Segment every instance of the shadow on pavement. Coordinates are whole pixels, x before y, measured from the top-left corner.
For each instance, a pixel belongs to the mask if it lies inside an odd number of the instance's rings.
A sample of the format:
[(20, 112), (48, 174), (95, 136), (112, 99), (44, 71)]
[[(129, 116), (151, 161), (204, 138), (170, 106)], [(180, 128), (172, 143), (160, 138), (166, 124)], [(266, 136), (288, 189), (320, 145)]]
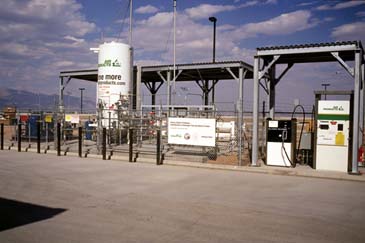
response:
[(52, 208), (44, 206), (38, 205), (2, 198), (0, 196), (0, 232), (6, 230), (14, 228), (20, 226), (48, 219), (66, 211), (66, 209), (58, 208)]

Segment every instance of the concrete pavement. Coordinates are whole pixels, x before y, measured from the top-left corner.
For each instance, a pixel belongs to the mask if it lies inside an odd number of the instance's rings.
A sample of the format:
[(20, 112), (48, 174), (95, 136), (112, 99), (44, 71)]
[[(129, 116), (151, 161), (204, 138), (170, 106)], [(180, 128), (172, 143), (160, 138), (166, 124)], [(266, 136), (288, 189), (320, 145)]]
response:
[(84, 159), (68, 156), (58, 157), (52, 154), (19, 153), (12, 151), (0, 151), (0, 210), (1, 216), (0, 242), (332, 242), (365, 242), (365, 183), (353, 181), (327, 180), (315, 178), (293, 177), (233, 171), (198, 169), (165, 165), (161, 166), (143, 163), (128, 163), (90, 158)]

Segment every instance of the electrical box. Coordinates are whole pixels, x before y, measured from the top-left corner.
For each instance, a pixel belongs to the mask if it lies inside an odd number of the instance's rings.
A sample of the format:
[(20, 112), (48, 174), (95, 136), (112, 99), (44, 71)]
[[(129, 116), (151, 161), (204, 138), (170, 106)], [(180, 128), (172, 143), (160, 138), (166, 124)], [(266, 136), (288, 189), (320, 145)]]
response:
[(300, 145), (299, 149), (304, 150), (311, 150), (312, 148), (312, 132), (303, 132), (303, 133), (300, 139)]
[(343, 172), (348, 172), (349, 154), (350, 122), (350, 101), (326, 100), (319, 100), (317, 110), (316, 143), (315, 169), (322, 170), (338, 171)]
[(296, 119), (288, 120), (273, 120), (267, 119), (267, 139), (266, 164), (274, 166), (281, 166), (290, 167), (295, 162), (295, 158), (296, 148), (295, 150), (296, 142)]

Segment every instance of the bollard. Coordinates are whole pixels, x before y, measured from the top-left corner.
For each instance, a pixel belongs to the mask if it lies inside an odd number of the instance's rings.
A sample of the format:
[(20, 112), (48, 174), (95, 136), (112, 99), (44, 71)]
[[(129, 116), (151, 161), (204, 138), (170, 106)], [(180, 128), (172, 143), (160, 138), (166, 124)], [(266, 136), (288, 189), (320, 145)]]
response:
[(133, 162), (133, 129), (129, 129), (129, 162)]
[(22, 127), (20, 123), (18, 125), (18, 132), (17, 136), (18, 140), (18, 152), (21, 152), (21, 131)]
[(59, 123), (57, 123), (57, 135), (56, 133), (57, 139), (57, 145), (56, 143), (57, 149), (57, 156), (61, 156), (61, 124)]
[(37, 153), (40, 153), (40, 148), (41, 132), (41, 122), (39, 121), (37, 121)]
[(156, 165), (160, 165), (162, 164), (161, 161), (161, 130), (157, 130), (157, 136), (156, 151)]
[(1, 124), (0, 127), (0, 132), (1, 134), (0, 137), (1, 135), (0, 140), (0, 149), (3, 150), (4, 148), (4, 124)]
[(103, 160), (106, 160), (106, 128), (103, 128), (102, 133), (102, 156)]
[(78, 132), (78, 147), (79, 145), (78, 149), (79, 157), (82, 157), (82, 138), (83, 134), (82, 133), (82, 127), (79, 127)]

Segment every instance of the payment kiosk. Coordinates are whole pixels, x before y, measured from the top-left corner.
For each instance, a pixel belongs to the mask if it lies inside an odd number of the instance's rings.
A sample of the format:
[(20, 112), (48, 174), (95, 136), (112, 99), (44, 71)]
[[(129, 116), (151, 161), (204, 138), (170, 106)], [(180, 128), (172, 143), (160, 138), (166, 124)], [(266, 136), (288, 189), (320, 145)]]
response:
[(344, 172), (348, 172), (351, 150), (352, 121), (351, 116), (351, 102), (347, 100), (317, 100), (316, 117), (316, 125), (315, 144), (314, 168), (318, 170), (323, 170)]

